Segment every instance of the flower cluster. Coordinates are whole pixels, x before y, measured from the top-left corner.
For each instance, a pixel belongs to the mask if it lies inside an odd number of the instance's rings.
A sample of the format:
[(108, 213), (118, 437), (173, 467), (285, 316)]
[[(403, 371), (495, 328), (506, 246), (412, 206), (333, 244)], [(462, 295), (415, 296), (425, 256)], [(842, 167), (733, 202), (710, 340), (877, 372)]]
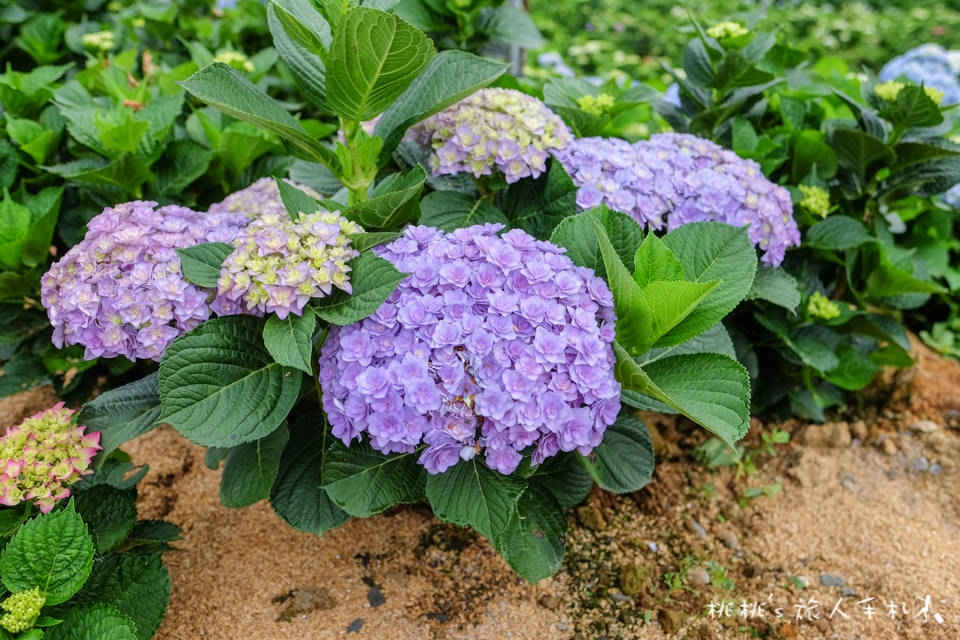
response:
[(115, 46), (115, 39), (114, 32), (104, 30), (85, 34), (81, 38), (81, 42), (85, 48), (97, 51), (104, 52), (112, 50)]
[[(891, 102), (895, 101), (901, 90), (905, 88), (908, 84), (892, 80), (874, 85), (874, 90), (879, 97), (886, 101)], [(938, 105), (943, 102), (944, 92), (932, 86), (925, 86), (923, 89), (926, 94), (932, 101)]]
[[(223, 213), (240, 214), (249, 218), (256, 218), (261, 216), (270, 215), (285, 216), (287, 212), (280, 195), (275, 179), (271, 177), (266, 177), (258, 180), (249, 186), (227, 196), (224, 200), (209, 207), (208, 213)], [(317, 200), (324, 197), (307, 187), (286, 179), (287, 183), (306, 192)]]
[(798, 188), (804, 197), (797, 204), (812, 214), (817, 215), (823, 218), (827, 217), (831, 206), (829, 192), (822, 188), (814, 185), (798, 185)]
[(545, 171), (549, 154), (565, 147), (572, 139), (572, 134), (562, 120), (537, 99), (515, 90), (493, 88), (481, 90), (449, 108), (425, 120), (411, 129), (410, 135), (422, 146), (434, 149), (430, 161), (434, 175), (452, 174), (469, 172), (478, 177), (492, 174), (497, 168), (504, 176), (508, 184), (529, 176), (538, 177)]
[(938, 45), (927, 43), (889, 61), (881, 70), (880, 78), (883, 82), (905, 78), (917, 84), (935, 88), (943, 93), (943, 104), (948, 105), (960, 103), (960, 83), (957, 78), (957, 71), (952, 66), (946, 51)]
[(748, 34), (749, 30), (738, 22), (730, 21), (724, 21), (712, 26), (706, 30), (707, 35), (713, 38), (720, 40), (730, 38), (736, 38)]
[(819, 292), (814, 292), (808, 300), (807, 311), (810, 316), (826, 320), (831, 320), (840, 316), (841, 312), (839, 305)]
[(13, 506), (30, 499), (44, 513), (50, 512), (56, 501), (70, 496), (68, 486), (84, 475), (92, 473), (91, 464), (93, 458), (100, 449), (100, 432), (85, 433), (86, 427), (71, 424), (70, 419), (74, 411), (64, 407), (61, 401), (53, 407), (24, 420), (20, 425), (8, 428), (5, 435), (0, 438), (0, 505)]
[(351, 236), (363, 232), (359, 225), (344, 218), (337, 212), (319, 212), (302, 216), (294, 223), (285, 212), (261, 215), (240, 232), (233, 244), (237, 247), (224, 261), (218, 283), (218, 294), (211, 307), (219, 315), (242, 313), (260, 315), (275, 312), (281, 320), (291, 313), (300, 316), (310, 298), (330, 295), (333, 286), (351, 293), (347, 261), (360, 254), (351, 246)]
[(712, 142), (687, 134), (663, 133), (633, 144), (619, 139), (581, 138), (556, 155), (579, 188), (577, 202), (582, 211), (602, 204), (630, 215), (641, 224), (660, 230), (665, 222), (669, 231), (689, 222), (716, 221), (738, 226), (749, 225), (749, 239), (764, 252), (763, 262), (775, 266), (782, 262), (787, 247), (800, 244), (800, 234), (792, 214), (792, 202), (788, 190), (767, 180), (756, 162), (744, 159)]
[(605, 93), (600, 93), (596, 96), (587, 93), (576, 100), (578, 107), (584, 111), (593, 115), (600, 116), (604, 115), (608, 110), (615, 106), (615, 100), (613, 96)]
[(201, 213), (179, 206), (169, 205), (156, 209), (157, 202), (134, 201), (107, 208), (90, 221), (84, 239), (68, 251), (41, 279), (41, 299), (54, 328), (53, 341), (58, 347), (75, 344), (85, 345), (85, 358), (124, 356), (132, 360), (143, 358), (158, 360), (173, 339), (209, 318), (208, 291), (192, 285), (183, 278), (176, 249), (212, 241), (230, 242), (249, 220), (242, 215), (231, 213)]
[(615, 320), (612, 295), (606, 284), (589, 269), (575, 266), (560, 248), (515, 229), (498, 238), (502, 225), (487, 224), (443, 233), (431, 227), (408, 227), (403, 237), (376, 251), (408, 276), (372, 316), (354, 325), (333, 328), (321, 352), (319, 376), (325, 409), (334, 435), (347, 444), (365, 432), (374, 448), (382, 452), (412, 452), (426, 444), (418, 460), (430, 473), (441, 473), (454, 464), (482, 452), (489, 467), (505, 474), (513, 473), (521, 459), (521, 451), (533, 446), (531, 464), (537, 464), (561, 451), (577, 450), (586, 455), (601, 442), (606, 427), (614, 422), (620, 409), (620, 387), (613, 375)]
[(12, 594), (0, 603), (0, 608), (5, 612), (0, 618), (0, 627), (13, 634), (17, 634), (32, 628), (46, 600), (39, 587), (34, 587), (33, 589)]

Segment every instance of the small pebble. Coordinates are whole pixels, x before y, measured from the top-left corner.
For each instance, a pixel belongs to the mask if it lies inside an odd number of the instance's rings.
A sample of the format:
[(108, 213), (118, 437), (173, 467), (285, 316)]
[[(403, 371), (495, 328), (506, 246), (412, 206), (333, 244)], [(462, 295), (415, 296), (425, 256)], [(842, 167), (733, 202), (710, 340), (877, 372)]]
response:
[(616, 592), (609, 593), (609, 595), (612, 599), (625, 602), (630, 602), (634, 599), (624, 594)]
[(925, 433), (931, 433), (940, 430), (941, 426), (931, 420), (920, 420), (911, 424), (909, 428), (914, 431)]
[(920, 457), (912, 462), (911, 465), (912, 470), (916, 472), (922, 472), (927, 471), (930, 467), (928, 460), (924, 457)]
[(934, 475), (939, 475), (942, 470), (942, 466), (938, 463), (933, 463), (929, 468), (928, 472)]
[(897, 452), (897, 447), (891, 438), (887, 438), (883, 441), (882, 446), (883, 452), (888, 455), (895, 455)]
[(841, 590), (842, 596), (847, 597), (854, 597), (858, 594), (851, 588), (845, 585)]
[(647, 545), (650, 550), (655, 553), (658, 552), (659, 549), (656, 543), (652, 542), (648, 542)]
[(809, 588), (811, 584), (811, 579), (807, 576), (795, 576), (795, 579), (800, 583), (803, 588)]
[(377, 607), (383, 604), (385, 604), (386, 600), (379, 586), (373, 586), (368, 590), (367, 598), (371, 607)]
[(359, 632), (363, 625), (364, 621), (362, 618), (357, 618), (348, 625), (347, 630), (348, 633), (353, 632)]
[(845, 582), (842, 578), (828, 574), (821, 574), (819, 577), (820, 585), (827, 587), (841, 587), (845, 586)]
[(698, 567), (691, 568), (687, 573), (687, 578), (690, 583), (704, 585), (710, 584), (711, 580), (707, 571), (702, 567)]
[(698, 536), (702, 539), (706, 539), (707, 535), (705, 530), (703, 526), (699, 524), (696, 520), (690, 520), (690, 526)]
[(736, 535), (730, 530), (725, 529), (720, 531), (718, 535), (723, 542), (726, 546), (732, 549), (739, 549), (739, 541)]

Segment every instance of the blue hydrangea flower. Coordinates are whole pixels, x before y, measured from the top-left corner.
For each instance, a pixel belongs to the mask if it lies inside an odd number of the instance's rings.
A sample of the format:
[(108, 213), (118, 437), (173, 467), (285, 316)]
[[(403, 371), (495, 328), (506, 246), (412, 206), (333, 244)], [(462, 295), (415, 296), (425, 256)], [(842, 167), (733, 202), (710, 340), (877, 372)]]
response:
[(354, 325), (332, 328), (321, 352), (319, 373), (323, 402), (334, 435), (347, 444), (364, 435), (379, 452), (413, 452), (425, 444), (418, 461), (432, 474), (441, 473), (457, 462), (481, 453), (489, 467), (505, 474), (513, 473), (528, 447), (535, 465), (563, 450), (589, 453), (602, 439), (606, 427), (614, 422), (620, 409), (620, 386), (613, 376), (615, 320), (612, 295), (605, 282), (588, 269), (575, 266), (562, 249), (515, 229), (498, 238), (502, 225), (487, 224), (445, 233), (430, 227), (408, 227), (401, 238), (375, 251), (409, 275), (373, 315)]
[(945, 50), (937, 44), (927, 43), (889, 61), (880, 71), (880, 81), (888, 81), (905, 78), (917, 84), (935, 88), (944, 93), (942, 105), (960, 104), (960, 83), (957, 78), (957, 72), (953, 67)]
[(351, 246), (351, 236), (364, 231), (359, 225), (344, 218), (337, 212), (323, 211), (301, 216), (295, 223), (284, 210), (282, 214), (272, 213), (261, 215), (240, 232), (233, 243), (237, 248), (224, 260), (218, 282), (217, 297), (213, 303), (213, 309), (219, 316), (240, 313), (263, 316), (267, 313), (275, 313), (282, 319), (292, 313), (299, 316), (311, 298), (329, 295), (334, 287), (351, 293), (348, 261), (360, 254)]
[(159, 359), (171, 341), (209, 318), (211, 291), (197, 287), (183, 279), (176, 250), (207, 242), (231, 242), (249, 219), (236, 213), (202, 213), (171, 204), (157, 209), (157, 202), (134, 201), (107, 208), (90, 221), (84, 239), (68, 251), (41, 279), (41, 299), (53, 327), (53, 341), (56, 346), (83, 344), (86, 358), (125, 356), (130, 359)]
[(944, 202), (949, 206), (955, 209), (960, 209), (960, 183), (952, 187), (942, 195)]
[(682, 104), (680, 96), (678, 83), (675, 82), (668, 86), (664, 94), (663, 99), (667, 102), (679, 108), (682, 107)]
[(578, 187), (577, 204), (582, 211), (604, 204), (612, 209), (629, 214), (643, 226), (659, 229), (666, 225), (668, 231), (695, 221), (716, 221), (738, 226), (750, 225), (748, 233), (751, 241), (763, 251), (763, 262), (775, 266), (782, 262), (787, 247), (800, 245), (800, 234), (792, 213), (792, 202), (788, 191), (766, 179), (756, 161), (744, 159), (712, 142), (687, 134), (666, 133), (653, 135), (649, 140), (631, 144), (621, 139), (589, 138), (579, 139), (556, 155)]
[(572, 139), (572, 134), (563, 121), (540, 101), (519, 91), (496, 88), (481, 90), (413, 127), (409, 135), (423, 147), (432, 148), (435, 153), (429, 158), (434, 176), (468, 172), (478, 177), (492, 174), (495, 169), (501, 172), (509, 184), (529, 176), (538, 177), (546, 170), (546, 162), (551, 152), (564, 148)]

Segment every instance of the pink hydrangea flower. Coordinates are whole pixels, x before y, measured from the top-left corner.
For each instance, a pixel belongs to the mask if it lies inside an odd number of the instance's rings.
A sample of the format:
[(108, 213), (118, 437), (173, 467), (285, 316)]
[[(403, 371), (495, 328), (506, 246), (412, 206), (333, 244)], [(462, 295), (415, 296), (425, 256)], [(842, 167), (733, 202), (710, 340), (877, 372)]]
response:
[(62, 402), (25, 420), (21, 424), (8, 428), (5, 435), (0, 438), (0, 505), (13, 506), (25, 501), (31, 501), (44, 513), (50, 512), (57, 501), (70, 496), (69, 486), (82, 476), (92, 473), (92, 460), (100, 449), (100, 432), (86, 433), (86, 427), (72, 424), (70, 419), (75, 410), (67, 409)]

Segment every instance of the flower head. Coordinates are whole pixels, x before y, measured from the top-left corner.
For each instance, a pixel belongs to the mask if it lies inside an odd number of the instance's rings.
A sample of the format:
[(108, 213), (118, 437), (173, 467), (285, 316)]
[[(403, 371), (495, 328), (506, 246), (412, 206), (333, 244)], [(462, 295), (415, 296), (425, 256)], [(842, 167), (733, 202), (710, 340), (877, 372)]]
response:
[(239, 233), (234, 243), (236, 249), (224, 260), (218, 282), (217, 297), (213, 304), (214, 311), (221, 315), (240, 313), (259, 315), (274, 312), (282, 319), (289, 314), (300, 315), (310, 298), (329, 295), (334, 287), (350, 293), (349, 266), (345, 263), (359, 254), (351, 246), (351, 236), (363, 231), (359, 225), (344, 218), (337, 212), (319, 212), (302, 216), (294, 223), (285, 211), (260, 216)]
[(68, 487), (82, 476), (92, 472), (91, 465), (93, 458), (100, 449), (100, 432), (85, 433), (86, 427), (71, 424), (70, 420), (74, 411), (64, 407), (61, 401), (53, 407), (24, 420), (20, 425), (8, 428), (5, 435), (0, 438), (0, 505), (13, 506), (25, 501), (31, 501), (44, 513), (50, 512), (56, 501), (70, 496)]
[(5, 612), (0, 618), (0, 627), (13, 634), (17, 634), (32, 628), (46, 600), (38, 586), (30, 590), (14, 593), (0, 603), (0, 608)]
[(491, 174), (495, 169), (501, 172), (509, 184), (529, 176), (536, 178), (544, 172), (549, 154), (565, 147), (572, 139), (572, 134), (562, 120), (537, 99), (515, 90), (492, 88), (479, 91), (449, 108), (425, 120), (411, 129), (410, 135), (423, 146), (435, 150), (430, 160), (434, 175), (468, 172), (477, 177)]
[(601, 93), (596, 96), (590, 94), (586, 94), (577, 99), (577, 104), (580, 109), (594, 115), (601, 116), (608, 110), (615, 105), (615, 99), (610, 95), (605, 93)]
[(738, 22), (730, 21), (724, 21), (708, 28), (706, 32), (710, 37), (717, 39), (735, 38), (749, 33), (749, 30)]
[(220, 53), (213, 58), (213, 62), (221, 62), (239, 70), (243, 70), (249, 72), (253, 72), (255, 68), (254, 64), (248, 59), (246, 55), (241, 52), (227, 50)]
[[(960, 103), (960, 83), (957, 78), (957, 71), (952, 65), (946, 51), (938, 45), (927, 43), (889, 61), (881, 70), (879, 75), (881, 82), (893, 81), (904, 78), (914, 83), (924, 85), (925, 89), (935, 89), (938, 93), (927, 93), (936, 102), (948, 105)], [(878, 84), (875, 89), (880, 97), (886, 100), (894, 100), (899, 90), (893, 84), (888, 88)], [(892, 94), (892, 99), (883, 93)], [(942, 94), (938, 102), (937, 94)]]
[(796, 204), (813, 214), (825, 218), (829, 214), (830, 206), (830, 199), (829, 192), (820, 187), (813, 185), (797, 185), (804, 197)]
[[(210, 205), (208, 213), (226, 213), (241, 214), (249, 218), (254, 218), (266, 215), (286, 216), (287, 212), (280, 195), (276, 180), (270, 176), (258, 180), (249, 186), (243, 189), (230, 194), (223, 201)], [(306, 192), (317, 200), (323, 197), (308, 187), (286, 180), (288, 184)]]
[(41, 279), (41, 299), (54, 328), (53, 341), (57, 346), (80, 344), (85, 345), (85, 358), (124, 356), (132, 360), (143, 358), (158, 360), (173, 339), (209, 318), (208, 292), (183, 279), (176, 249), (212, 241), (230, 242), (247, 221), (244, 216), (232, 213), (201, 213), (179, 206), (169, 205), (156, 209), (157, 202), (134, 201), (107, 208), (90, 221), (84, 239), (68, 251)]
[(115, 37), (113, 31), (101, 31), (84, 34), (81, 38), (82, 44), (88, 49), (104, 52), (114, 49), (115, 43)]
[(839, 305), (819, 292), (814, 292), (809, 299), (807, 309), (809, 316), (826, 320), (830, 320), (840, 316), (841, 312)]
[(782, 262), (786, 247), (800, 244), (800, 234), (792, 214), (792, 202), (788, 191), (766, 179), (756, 161), (744, 159), (712, 142), (687, 134), (663, 133), (633, 144), (620, 139), (586, 138), (576, 140), (564, 150), (555, 154), (578, 187), (577, 204), (582, 211), (602, 204), (630, 215), (642, 225), (660, 229), (665, 223), (669, 230), (695, 221), (716, 221), (738, 226), (751, 225), (748, 234), (752, 242), (764, 251), (763, 262), (776, 266)]
[(371, 317), (353, 325), (333, 328), (321, 352), (319, 373), (324, 407), (335, 435), (347, 444), (365, 434), (372, 446), (382, 452), (411, 452), (426, 444), (418, 460), (431, 473), (440, 473), (460, 460), (483, 454), (488, 466), (505, 474), (514, 472), (524, 450), (531, 448), (533, 465), (561, 451), (588, 453), (601, 441), (605, 428), (614, 422), (620, 407), (620, 386), (612, 375), (615, 315), (609, 288), (591, 270), (575, 266), (560, 248), (516, 230), (497, 236), (502, 226), (489, 224), (443, 233), (431, 227), (408, 227), (403, 237), (375, 251), (409, 275)]

